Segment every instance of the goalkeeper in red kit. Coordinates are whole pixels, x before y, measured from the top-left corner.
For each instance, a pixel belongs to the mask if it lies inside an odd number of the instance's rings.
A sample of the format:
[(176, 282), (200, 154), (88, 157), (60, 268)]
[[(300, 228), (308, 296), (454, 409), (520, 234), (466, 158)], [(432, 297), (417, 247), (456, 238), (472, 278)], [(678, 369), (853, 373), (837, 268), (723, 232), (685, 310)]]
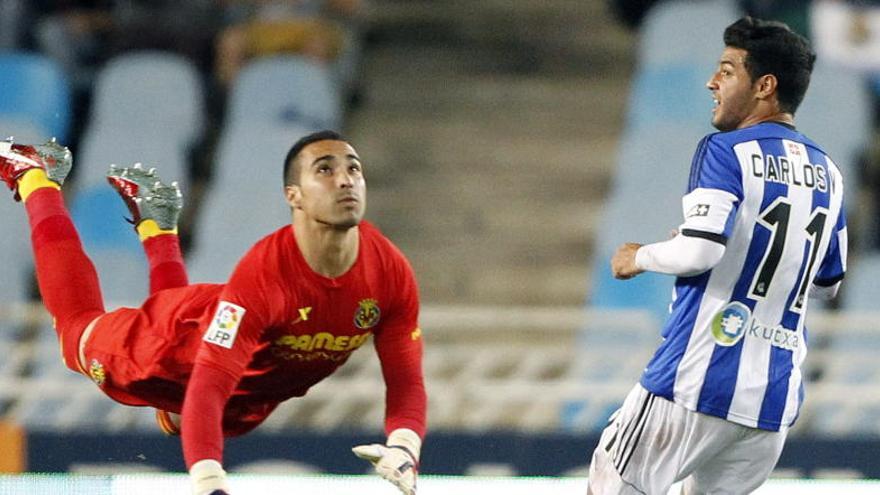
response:
[(422, 373), (422, 343), (418, 320), (418, 292), (412, 269), (400, 251), (374, 227), (364, 220), (366, 193), (363, 165), (354, 148), (336, 132), (322, 131), (297, 140), (284, 161), (284, 194), (292, 212), (292, 222), (258, 241), (240, 261), (226, 284), (189, 284), (177, 236), (177, 218), (183, 202), (177, 186), (163, 184), (152, 169), (111, 167), (107, 178), (128, 206), (150, 266), (150, 295), (141, 307), (105, 311), (95, 268), (85, 254), (62, 197), (60, 188), (73, 163), (69, 151), (53, 142), (35, 146), (0, 142), (0, 176), (24, 204), (29, 220), (38, 281), (43, 301), (54, 319), (64, 362), (71, 369), (90, 377), (107, 396), (126, 405), (156, 407), (159, 424), (166, 433), (179, 433), (194, 495), (228, 495), (229, 489), (222, 463), (224, 437), (244, 434), (259, 425), (284, 400), (305, 395), (309, 388), (331, 374), (372, 335), (386, 386), (386, 443), (354, 447), (355, 454), (372, 462), (377, 472), (407, 495), (415, 495), (418, 460), (425, 430), (426, 398)]

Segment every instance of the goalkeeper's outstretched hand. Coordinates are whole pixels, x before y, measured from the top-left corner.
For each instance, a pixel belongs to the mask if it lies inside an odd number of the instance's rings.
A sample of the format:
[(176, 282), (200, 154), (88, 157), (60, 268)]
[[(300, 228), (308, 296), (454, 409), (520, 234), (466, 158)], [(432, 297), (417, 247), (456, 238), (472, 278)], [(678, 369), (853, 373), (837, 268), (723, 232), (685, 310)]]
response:
[(352, 451), (360, 458), (370, 461), (374, 466), (375, 471), (383, 478), (395, 485), (403, 495), (416, 495), (418, 470), (418, 461), (421, 439), (411, 430), (399, 429), (392, 432), (389, 436), (386, 445), (378, 444), (371, 444), (354, 447)]

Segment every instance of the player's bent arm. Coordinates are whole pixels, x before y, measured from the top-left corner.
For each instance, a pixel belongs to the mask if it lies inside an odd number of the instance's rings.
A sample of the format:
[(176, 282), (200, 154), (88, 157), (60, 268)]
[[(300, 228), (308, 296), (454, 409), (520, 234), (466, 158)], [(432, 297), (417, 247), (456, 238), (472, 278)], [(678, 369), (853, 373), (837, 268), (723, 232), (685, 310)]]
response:
[(222, 467), (223, 443), (222, 421), (224, 408), (237, 382), (236, 378), (227, 372), (201, 364), (195, 364), (187, 389), (181, 416), (181, 430), (184, 458), (189, 471), (193, 495), (211, 495), (217, 490), (228, 492), (225, 473)]
[(636, 253), (635, 262), (637, 267), (642, 270), (687, 277), (700, 274), (714, 267), (721, 259), (725, 251), (725, 245), (719, 242), (700, 237), (685, 235), (680, 233), (669, 240), (642, 246)]

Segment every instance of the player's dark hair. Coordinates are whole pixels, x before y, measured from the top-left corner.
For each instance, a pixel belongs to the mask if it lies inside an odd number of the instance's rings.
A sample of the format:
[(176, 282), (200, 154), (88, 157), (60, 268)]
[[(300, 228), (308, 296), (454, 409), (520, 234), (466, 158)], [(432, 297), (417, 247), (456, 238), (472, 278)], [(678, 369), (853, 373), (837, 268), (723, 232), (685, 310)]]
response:
[(747, 54), (745, 61), (745, 66), (753, 82), (763, 75), (772, 74), (777, 78), (777, 95), (781, 111), (794, 114), (802, 101), (810, 81), (810, 76), (817, 56), (806, 39), (793, 31), (785, 23), (756, 19), (748, 16), (738, 20), (726, 28), (724, 34), (724, 42), (726, 46), (745, 50)]
[(299, 185), (300, 167), (295, 164), (296, 159), (302, 150), (308, 145), (319, 141), (330, 140), (348, 142), (342, 135), (335, 131), (329, 130), (324, 130), (315, 132), (302, 137), (291, 147), (287, 154), (284, 162), (283, 175), (284, 185)]

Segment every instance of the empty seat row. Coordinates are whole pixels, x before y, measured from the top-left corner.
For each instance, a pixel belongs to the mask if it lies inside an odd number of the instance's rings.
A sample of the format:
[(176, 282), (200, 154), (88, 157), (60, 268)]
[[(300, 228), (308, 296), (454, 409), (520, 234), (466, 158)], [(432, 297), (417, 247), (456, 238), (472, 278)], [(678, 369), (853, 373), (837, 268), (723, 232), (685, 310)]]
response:
[[(123, 220), (129, 213), (103, 179), (110, 164), (126, 166), (138, 162), (157, 167), (165, 180), (178, 182), (186, 194), (189, 188), (191, 151), (205, 129), (205, 94), (199, 74), (188, 60), (170, 53), (149, 51), (124, 54), (106, 63), (96, 78), (91, 114), (75, 158), (73, 186), (67, 188), (69, 205), (85, 247), (97, 267), (106, 299), (119, 304), (132, 304), (146, 296), (147, 278), (144, 256), (131, 227)], [(301, 135), (323, 128), (338, 128), (342, 119), (338, 84), (328, 68), (295, 55), (255, 60), (242, 71), (231, 90), (226, 121), (215, 156), (213, 176), (196, 228), (199, 237), (190, 264), (194, 267), (195, 281), (223, 281), (244, 251), (260, 238), (291, 220), (282, 195), (281, 166), (288, 149)], [(16, 142), (41, 142), (54, 135), (64, 142), (70, 125), (70, 97), (67, 82), (54, 63), (37, 54), (0, 54), (0, 81), (5, 93), (0, 105), (0, 134), (15, 136)], [(0, 232), (0, 248), (19, 259), (30, 260), (26, 219), (19, 205), (6, 201), (0, 205)], [(26, 300), (31, 282), (31, 264), (25, 263), (0, 272), (0, 293), (7, 302)], [(230, 224), (234, 224), (240, 235), (228, 236)], [(250, 209), (241, 208), (241, 202), (248, 202)], [(252, 215), (255, 207), (262, 214)]]

